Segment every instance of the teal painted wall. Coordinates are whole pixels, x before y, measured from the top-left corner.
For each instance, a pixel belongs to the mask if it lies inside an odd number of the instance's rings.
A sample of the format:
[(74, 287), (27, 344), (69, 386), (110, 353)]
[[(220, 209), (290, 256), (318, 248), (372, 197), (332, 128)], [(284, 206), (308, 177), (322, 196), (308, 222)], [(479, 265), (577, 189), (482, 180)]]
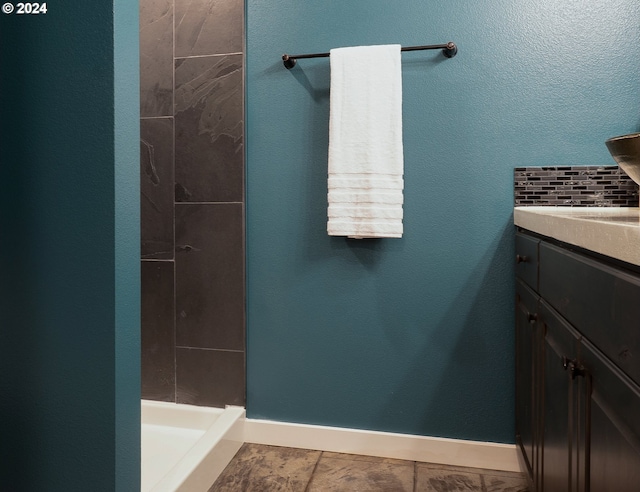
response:
[[(248, 411), (249, 417), (499, 442), (513, 442), (513, 244), (512, 240), (513, 168), (517, 166), (612, 164), (603, 142), (607, 137), (638, 130), (640, 102), (640, 8), (636, 0), (532, 2), (440, 0), (428, 2), (372, 0), (301, 2), (293, 0), (247, 1), (247, 91)], [(338, 46), (395, 43), (410, 45), (441, 43), (451, 40), (458, 44), (459, 56), (447, 61), (437, 52), (403, 53), (403, 111), (405, 163), (405, 234), (401, 240), (354, 241), (326, 236), (326, 188), (330, 67), (327, 59), (303, 60), (290, 72), (281, 67), (281, 54), (323, 52)]]
[[(0, 258), (0, 483), (11, 490), (85, 491), (90, 490), (137, 490), (139, 486), (139, 377), (138, 156), (137, 5), (126, 6), (124, 0), (97, 3), (53, 2), (45, 15), (0, 15)], [(124, 53), (123, 43), (128, 42), (128, 53)]]
[(140, 434), (141, 358), (141, 324), (140, 231), (140, 112), (139, 9), (139, 2), (128, 0), (113, 0), (114, 96), (114, 145), (115, 285), (115, 438), (116, 453), (115, 460), (116, 491), (138, 490), (140, 479)]

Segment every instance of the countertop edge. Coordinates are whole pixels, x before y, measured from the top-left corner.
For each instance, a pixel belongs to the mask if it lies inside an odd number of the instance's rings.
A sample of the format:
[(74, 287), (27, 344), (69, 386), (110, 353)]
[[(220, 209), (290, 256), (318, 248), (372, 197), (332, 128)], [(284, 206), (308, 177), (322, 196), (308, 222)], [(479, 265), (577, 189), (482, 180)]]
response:
[[(514, 207), (514, 224), (519, 227), (564, 242), (635, 265), (640, 266), (640, 224), (626, 224), (574, 217), (576, 215), (585, 215), (585, 208), (573, 208), (574, 212), (565, 208), (560, 211), (555, 207)], [(607, 213), (600, 210), (600, 214)], [(634, 208), (636, 214), (638, 209)]]

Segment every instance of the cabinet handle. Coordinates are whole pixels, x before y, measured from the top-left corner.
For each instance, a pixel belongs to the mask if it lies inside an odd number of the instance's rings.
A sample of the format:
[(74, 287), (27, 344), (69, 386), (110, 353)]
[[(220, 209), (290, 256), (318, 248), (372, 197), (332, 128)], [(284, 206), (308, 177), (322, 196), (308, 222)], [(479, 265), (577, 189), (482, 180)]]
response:
[(535, 313), (529, 313), (528, 316), (528, 320), (530, 324), (535, 324), (538, 319), (538, 315)]
[(563, 355), (562, 360), (563, 368), (570, 371), (571, 379), (575, 379), (576, 377), (580, 377), (585, 376), (586, 373), (585, 368), (574, 359), (570, 359)]
[(571, 369), (571, 378), (574, 379), (577, 377), (584, 377), (586, 374), (585, 368), (581, 365), (577, 363), (575, 363)]
[(521, 263), (525, 263), (528, 261), (528, 257), (526, 256), (517, 254), (516, 257), (516, 262), (517, 264)]

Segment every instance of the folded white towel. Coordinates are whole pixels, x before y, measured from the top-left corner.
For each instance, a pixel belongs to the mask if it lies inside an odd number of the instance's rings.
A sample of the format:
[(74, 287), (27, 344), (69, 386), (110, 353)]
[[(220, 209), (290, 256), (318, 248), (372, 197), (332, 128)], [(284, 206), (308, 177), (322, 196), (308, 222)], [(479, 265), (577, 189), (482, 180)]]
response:
[(381, 237), (390, 238), (401, 238), (403, 232), (402, 223), (395, 220), (391, 223), (371, 222), (364, 222), (360, 220), (355, 222), (351, 221), (334, 221), (332, 226), (336, 236), (347, 236), (356, 239), (377, 238)]
[(390, 205), (378, 204), (374, 206), (371, 204), (357, 205), (331, 204), (328, 208), (328, 217), (338, 219), (352, 218), (367, 219), (402, 219), (402, 209), (394, 205)]
[(331, 78), (328, 183), (328, 196), (329, 208), (327, 228), (329, 235), (357, 237), (401, 237), (403, 232), (402, 220), (403, 160), (402, 133), (402, 91), (400, 45), (384, 45), (333, 49), (330, 53)]
[(329, 174), (328, 184), (329, 188), (349, 188), (360, 189), (365, 188), (390, 189), (403, 190), (403, 179), (401, 175), (363, 174), (352, 173), (348, 174), (336, 174)]
[(359, 190), (349, 189), (339, 189), (329, 189), (328, 194), (329, 205), (341, 204), (342, 205), (361, 205), (369, 204), (373, 205), (378, 204), (394, 204), (401, 207), (403, 200), (402, 190), (381, 190), (373, 188), (364, 188)]

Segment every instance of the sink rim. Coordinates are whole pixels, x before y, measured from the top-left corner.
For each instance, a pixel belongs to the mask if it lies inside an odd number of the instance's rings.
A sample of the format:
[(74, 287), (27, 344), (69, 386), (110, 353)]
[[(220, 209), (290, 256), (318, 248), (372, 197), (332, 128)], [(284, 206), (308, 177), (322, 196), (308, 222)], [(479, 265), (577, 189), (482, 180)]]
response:
[(610, 138), (605, 141), (605, 143), (611, 142), (619, 140), (628, 139), (639, 137), (640, 137), (640, 132), (633, 132), (635, 133), (626, 134), (613, 137)]

